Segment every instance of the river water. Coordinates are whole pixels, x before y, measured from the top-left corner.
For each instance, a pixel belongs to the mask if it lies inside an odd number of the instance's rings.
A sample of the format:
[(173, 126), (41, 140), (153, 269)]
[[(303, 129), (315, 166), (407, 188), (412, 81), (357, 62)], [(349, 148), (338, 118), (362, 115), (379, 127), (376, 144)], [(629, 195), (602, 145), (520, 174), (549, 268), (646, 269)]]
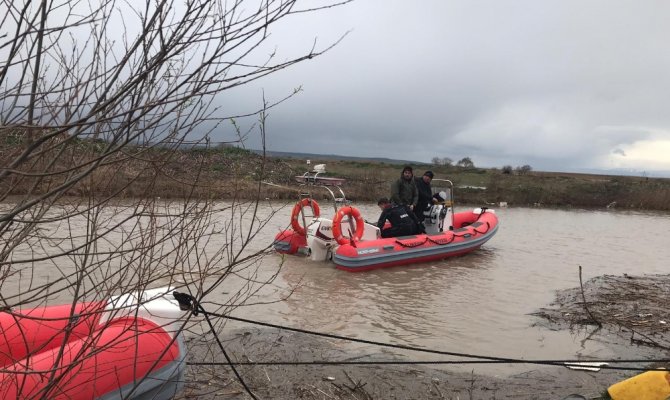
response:
[[(278, 273), (272, 285), (252, 295), (250, 303), (262, 303), (237, 308), (233, 315), (281, 325), (388, 343), (454, 352), (500, 357), (536, 359), (612, 358), (616, 351), (597, 341), (583, 341), (587, 332), (552, 331), (533, 324), (539, 320), (529, 314), (551, 303), (557, 290), (579, 286), (579, 265), (583, 268), (583, 280), (605, 274), (668, 274), (670, 214), (611, 210), (596, 210), (520, 208), (495, 209), (500, 221), (498, 233), (480, 249), (468, 255), (435, 262), (356, 273), (341, 271), (328, 262), (313, 262), (306, 258), (287, 256), (279, 269), (283, 257), (273, 253), (260, 261), (260, 276)], [(272, 204), (261, 208), (261, 214), (276, 213), (265, 228), (252, 240), (251, 249), (259, 249), (271, 243), (276, 233), (288, 226), (291, 207)], [(235, 280), (229, 280), (211, 294), (208, 300), (223, 303)], [(374, 204), (355, 204), (367, 220), (375, 220), (379, 211)], [(353, 344), (353, 349), (361, 354), (378, 354), (387, 351), (374, 346)], [(61, 229), (85, 229), (86, 225), (73, 223), (52, 228), (62, 238), (71, 235)], [(419, 353), (400, 352), (399, 356), (414, 360), (429, 360), (435, 357)], [(481, 373), (500, 373), (502, 366), (477, 366), (475, 370)], [(22, 291), (23, 286), (6, 281), (3, 286), (4, 291)], [(44, 280), (52, 279), (47, 271), (60, 272), (35, 266)], [(322, 216), (332, 216), (332, 210), (322, 206)], [(210, 250), (222, 244), (213, 240), (209, 245)], [(277, 301), (291, 291), (289, 299)], [(473, 366), (464, 366), (469, 372)]]
[[(579, 286), (579, 265), (584, 281), (602, 274), (668, 274), (670, 214), (605, 210), (567, 210), (528, 208), (496, 208), (501, 225), (498, 234), (477, 251), (464, 256), (436, 262), (358, 273), (340, 271), (325, 263), (315, 263), (303, 258), (288, 257), (278, 279), (288, 285), (301, 284), (287, 302), (259, 309), (256, 318), (270, 320), (291, 326), (379, 341), (446, 351), (501, 357), (536, 359), (610, 358), (617, 355), (601, 343), (583, 341), (588, 332), (553, 331), (533, 326), (537, 319), (529, 314), (552, 303), (556, 290)], [(358, 205), (364, 216), (376, 216), (377, 208), (372, 205)], [(478, 372), (499, 372), (502, 367), (478, 366)], [(408, 359), (432, 359), (428, 356), (414, 353)], [(366, 348), (371, 354), (380, 349)]]

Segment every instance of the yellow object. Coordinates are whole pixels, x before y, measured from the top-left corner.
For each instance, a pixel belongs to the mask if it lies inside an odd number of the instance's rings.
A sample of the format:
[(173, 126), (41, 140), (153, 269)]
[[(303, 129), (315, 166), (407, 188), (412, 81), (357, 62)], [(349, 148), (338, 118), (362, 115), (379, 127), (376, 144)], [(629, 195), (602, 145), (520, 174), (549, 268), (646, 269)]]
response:
[(666, 371), (649, 371), (614, 384), (608, 388), (608, 392), (613, 400), (666, 400), (670, 395), (670, 372)]

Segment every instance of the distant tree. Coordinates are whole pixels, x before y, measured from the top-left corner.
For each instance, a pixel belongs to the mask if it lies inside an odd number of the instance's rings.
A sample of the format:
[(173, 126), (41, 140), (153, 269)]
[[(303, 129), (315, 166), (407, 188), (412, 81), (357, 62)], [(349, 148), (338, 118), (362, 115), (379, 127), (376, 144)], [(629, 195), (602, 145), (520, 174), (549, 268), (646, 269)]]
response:
[(532, 167), (531, 166), (526, 164), (526, 165), (521, 166), (516, 168), (516, 172), (520, 175), (524, 175), (531, 171), (532, 169)]
[(503, 174), (512, 174), (513, 170), (513, 167), (510, 165), (504, 165), (501, 170)]
[(453, 161), (451, 158), (447, 157), (439, 158), (441, 157), (434, 157), (430, 160), (432, 164), (438, 166), (451, 166), (453, 165)]
[(457, 162), (456, 166), (464, 168), (472, 168), (475, 166), (472, 160), (468, 157), (465, 157), (463, 158)]

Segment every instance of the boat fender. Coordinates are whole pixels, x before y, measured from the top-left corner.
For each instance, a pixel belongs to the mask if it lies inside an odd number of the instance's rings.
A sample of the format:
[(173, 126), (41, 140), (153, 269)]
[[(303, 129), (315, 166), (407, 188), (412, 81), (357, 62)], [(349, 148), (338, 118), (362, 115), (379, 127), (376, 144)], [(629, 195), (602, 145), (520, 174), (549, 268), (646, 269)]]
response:
[[(351, 206), (342, 207), (335, 215), (332, 224), (332, 231), (334, 239), (335, 239), (339, 245), (350, 244), (362, 238), (364, 231), (364, 220), (359, 211), (359, 210)], [(351, 239), (342, 235), (341, 223), (344, 216), (348, 216), (356, 221), (356, 231)]]
[(305, 236), (306, 232), (305, 227), (301, 226), (299, 220), (299, 216), (301, 212), (304, 207), (311, 207), (313, 211), (313, 216), (317, 219), (320, 215), (320, 209), (318, 203), (314, 200), (310, 198), (304, 198), (296, 203), (296, 204), (293, 208), (291, 216), (291, 225), (294, 231), (300, 235)]

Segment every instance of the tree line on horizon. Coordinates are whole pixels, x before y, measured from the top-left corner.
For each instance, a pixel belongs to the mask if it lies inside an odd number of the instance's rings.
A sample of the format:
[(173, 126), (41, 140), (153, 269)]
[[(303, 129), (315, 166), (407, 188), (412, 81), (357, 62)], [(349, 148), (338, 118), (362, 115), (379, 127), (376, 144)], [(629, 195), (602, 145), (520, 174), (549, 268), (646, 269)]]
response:
[[(459, 160), (454, 164), (454, 162), (451, 158), (447, 157), (436, 157), (431, 158), (431, 164), (438, 166), (443, 166), (450, 167), (454, 166), (464, 168), (475, 168), (474, 162), (473, 162), (470, 157), (465, 157)], [(527, 164), (522, 166), (518, 166), (514, 168), (510, 165), (504, 165), (501, 169), (502, 174), (512, 174), (513, 172), (519, 175), (523, 175), (529, 173), (533, 168)]]
[(444, 166), (449, 167), (454, 166), (466, 168), (475, 168), (474, 162), (473, 162), (470, 157), (465, 157), (458, 161), (454, 164), (453, 158), (445, 157), (436, 157), (431, 158), (431, 164), (438, 166)]

